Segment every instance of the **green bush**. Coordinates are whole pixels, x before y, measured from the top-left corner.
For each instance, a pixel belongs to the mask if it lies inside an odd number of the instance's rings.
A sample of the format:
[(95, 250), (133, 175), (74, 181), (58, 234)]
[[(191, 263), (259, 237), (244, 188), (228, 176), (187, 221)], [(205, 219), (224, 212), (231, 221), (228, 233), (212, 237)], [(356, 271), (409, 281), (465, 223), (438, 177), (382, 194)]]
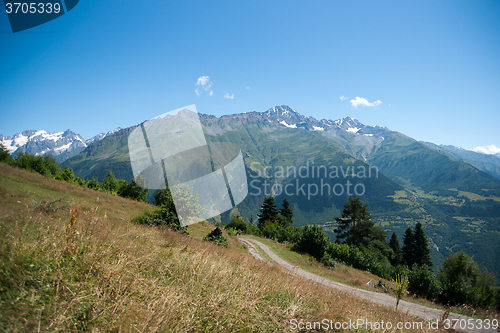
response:
[(96, 190), (100, 190), (101, 188), (99, 182), (93, 177), (92, 179), (87, 181), (86, 186), (89, 188)]
[(146, 212), (136, 217), (133, 221), (140, 224), (146, 224), (152, 226), (159, 226), (168, 228), (175, 231), (179, 231), (183, 233), (187, 233), (187, 227), (181, 227), (180, 223), (175, 213), (165, 207), (159, 207), (159, 208)]
[(279, 231), (278, 231), (281, 226), (275, 221), (267, 221), (263, 223), (260, 223), (259, 227), (261, 235), (264, 237), (277, 241), (279, 236)]
[(168, 205), (171, 201), (172, 203), (172, 195), (170, 190), (167, 186), (167, 188), (157, 191), (154, 195), (154, 205), (158, 206), (162, 206)]
[(436, 299), (441, 292), (439, 283), (437, 279), (429, 267), (425, 264), (419, 267), (417, 264), (414, 264), (412, 269), (409, 273), (409, 283), (408, 290), (412, 293), (421, 297), (424, 297), (430, 300)]
[(68, 168), (69, 167), (65, 167), (63, 171), (57, 175), (55, 177), (56, 180), (59, 180), (67, 182), (72, 182), (75, 180), (75, 176), (73, 170)]
[(143, 187), (138, 186), (134, 180), (133, 179), (130, 183), (126, 182), (119, 182), (119, 187), (117, 191), (117, 194), (122, 197), (129, 198), (139, 201), (143, 202), (147, 202), (147, 189), (141, 188)]
[(325, 253), (321, 260), (321, 262), (324, 266), (329, 268), (333, 270), (335, 269), (336, 265), (336, 264), (333, 258), (327, 253)]
[(223, 235), (222, 230), (218, 227), (212, 231), (203, 238), (204, 241), (210, 241), (216, 243), (216, 244), (224, 247), (228, 247), (227, 238)]
[(277, 241), (283, 243), (288, 243), (292, 244), (297, 243), (300, 239), (302, 235), (302, 228), (298, 227), (295, 227), (291, 225), (287, 225), (278, 229)]
[(229, 228), (225, 228), (227, 233), (231, 236), (236, 236), (238, 235), (238, 231), (237, 231), (234, 229), (230, 227)]
[(306, 252), (320, 261), (322, 259), (329, 244), (331, 244), (329, 239), (321, 226), (314, 225), (310, 226), (305, 226), (303, 230), (302, 234), (297, 244), (297, 249), (302, 252)]
[(442, 293), (439, 299), (444, 303), (448, 303), (453, 305), (462, 304), (467, 304), (478, 305), (485, 302), (481, 298), (481, 294), (484, 294), (484, 289), (492, 287), (488, 285), (487, 279), (482, 274), (477, 263), (469, 256), (465, 252), (461, 251), (445, 259), (442, 266), (438, 274), (438, 278), (442, 286)]
[(86, 184), (85, 179), (84, 181), (81, 177), (77, 177), (74, 179), (74, 183), (80, 186), (85, 186)]
[(230, 223), (225, 226), (226, 231), (227, 230), (231, 228), (232, 229), (236, 232), (238, 233), (245, 234), (247, 233), (247, 223), (241, 218), (235, 215), (234, 214), (231, 218)]

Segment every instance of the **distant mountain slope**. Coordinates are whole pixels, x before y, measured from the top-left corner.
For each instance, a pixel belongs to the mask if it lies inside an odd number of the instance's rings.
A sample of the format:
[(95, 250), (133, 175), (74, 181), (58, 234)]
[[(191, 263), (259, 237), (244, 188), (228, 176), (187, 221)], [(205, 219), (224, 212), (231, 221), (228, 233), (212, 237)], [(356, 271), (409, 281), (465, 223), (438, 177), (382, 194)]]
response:
[(454, 188), (483, 195), (491, 195), (500, 196), (500, 181), (470, 165), (431, 149), (425, 145), (400, 133), (393, 133), (387, 137), (368, 158), (369, 163), (378, 166), (382, 172), (394, 180), (410, 188), (417, 187), (427, 192), (448, 190)]
[(133, 176), (129, 158), (128, 145), (128, 135), (136, 126), (124, 129), (120, 129), (98, 141), (92, 143), (78, 154), (66, 160), (62, 164), (63, 167), (68, 167), (74, 170), (75, 174), (85, 179), (89, 179), (94, 178), (102, 182), (108, 170), (112, 170), (117, 178), (124, 179), (128, 181), (132, 180)]
[(449, 145), (438, 145), (428, 142), (421, 142), (430, 148), (447, 155), (474, 166), (480, 170), (484, 171), (498, 179), (500, 179), (500, 154), (491, 155), (480, 153), (459, 148)]

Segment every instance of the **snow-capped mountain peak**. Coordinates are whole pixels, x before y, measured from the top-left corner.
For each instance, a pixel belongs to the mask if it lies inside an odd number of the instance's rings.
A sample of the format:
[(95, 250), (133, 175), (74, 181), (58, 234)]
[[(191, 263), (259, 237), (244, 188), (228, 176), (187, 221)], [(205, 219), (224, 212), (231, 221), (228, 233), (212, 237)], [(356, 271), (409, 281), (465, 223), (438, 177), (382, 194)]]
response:
[(105, 137), (112, 134), (121, 128), (115, 129), (117, 130), (99, 134), (88, 140), (83, 139), (80, 135), (73, 132), (69, 129), (63, 132), (52, 133), (44, 130), (27, 130), (12, 136), (5, 137), (0, 134), (0, 141), (9, 152), (15, 156), (17, 152), (27, 152), (34, 155), (39, 155), (50, 154), (56, 157), (59, 163), (77, 154), (84, 149), (91, 143), (101, 140)]
[[(27, 130), (9, 137), (4, 137), (0, 135), (0, 139), (5, 148), (12, 154), (21, 148), (24, 151), (29, 151), (36, 150), (37, 155), (41, 155), (53, 149), (60, 149), (60, 147), (77, 142), (76, 146), (85, 146), (85, 140), (80, 135), (76, 134), (69, 130), (62, 132), (53, 133), (43, 130)], [(37, 147), (43, 149), (34, 149)]]
[(367, 126), (364, 125), (357, 120), (351, 117), (346, 117), (342, 119), (334, 120), (318, 120), (312, 117), (307, 117), (285, 105), (273, 107), (261, 113), (261, 115), (271, 123), (275, 124), (277, 126), (281, 126), (289, 128), (303, 128), (312, 131), (329, 131), (339, 129), (355, 134), (368, 134), (364, 130)]

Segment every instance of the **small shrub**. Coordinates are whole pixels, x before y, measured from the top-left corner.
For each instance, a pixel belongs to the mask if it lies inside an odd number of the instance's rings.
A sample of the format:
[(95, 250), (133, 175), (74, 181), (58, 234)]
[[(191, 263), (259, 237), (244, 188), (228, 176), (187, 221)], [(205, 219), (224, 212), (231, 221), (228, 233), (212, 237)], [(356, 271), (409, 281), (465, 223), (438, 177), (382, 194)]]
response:
[(91, 180), (87, 181), (86, 187), (96, 190), (100, 190), (100, 185), (98, 181), (93, 177)]
[(69, 167), (65, 167), (65, 169), (59, 174), (55, 176), (55, 179), (67, 182), (72, 182), (75, 180), (75, 176), (73, 170), (68, 168)]
[(321, 262), (324, 266), (333, 270), (335, 270), (336, 264), (332, 257), (327, 253), (325, 253), (321, 260)]
[(181, 227), (180, 223), (175, 213), (165, 207), (159, 207), (159, 208), (146, 212), (134, 218), (133, 222), (141, 224), (146, 224), (152, 226), (166, 227), (166, 228), (183, 233), (187, 233), (187, 227)]
[(223, 235), (222, 230), (218, 227), (212, 231), (203, 238), (204, 241), (210, 241), (216, 243), (216, 244), (227, 248), (228, 246), (227, 238)]

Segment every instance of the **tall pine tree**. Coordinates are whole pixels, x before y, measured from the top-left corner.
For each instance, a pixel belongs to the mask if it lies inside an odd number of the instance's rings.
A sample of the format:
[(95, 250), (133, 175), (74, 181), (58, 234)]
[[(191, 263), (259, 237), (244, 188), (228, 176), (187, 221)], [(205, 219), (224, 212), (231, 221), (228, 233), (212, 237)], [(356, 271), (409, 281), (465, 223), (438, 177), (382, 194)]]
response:
[(368, 211), (368, 205), (363, 205), (359, 197), (351, 196), (345, 204), (344, 208), (341, 213), (341, 218), (335, 217), (335, 221), (338, 223), (338, 228), (334, 230), (337, 235), (337, 239), (350, 245), (363, 246), (368, 248), (371, 241), (375, 239), (379, 239), (385, 241), (384, 234), (375, 229), (374, 224), (371, 220), (371, 215)]
[(415, 261), (414, 250), (415, 252), (415, 239), (414, 234), (411, 228), (412, 227), (408, 227), (406, 231), (405, 231), (403, 243), (402, 252), (403, 260), (404, 264), (411, 268), (413, 265)]
[(278, 210), (273, 197), (266, 197), (262, 205), (258, 215), (258, 225), (259, 229), (262, 229), (264, 225), (267, 221), (275, 221), (278, 217)]
[(427, 239), (423, 230), (422, 223), (418, 222), (415, 227), (414, 232), (414, 261), (419, 267), (425, 264), (430, 267), (432, 266), (432, 262), (430, 256), (430, 252)]
[(390, 240), (389, 245), (389, 247), (393, 250), (394, 254), (394, 256), (392, 260), (391, 261), (392, 265), (395, 266), (402, 264), (402, 257), (400, 245), (399, 241), (397, 237), (396, 233), (393, 233)]
[(118, 183), (112, 171), (110, 170), (109, 170), (103, 181), (103, 182), (101, 185), (102, 189), (103, 189), (108, 192), (115, 192), (117, 189)]
[(293, 211), (290, 207), (290, 205), (287, 199), (285, 198), (283, 202), (282, 207), (279, 212), (280, 214), (281, 215), (288, 220), (291, 225), (293, 222), (292, 217), (293, 219)]

